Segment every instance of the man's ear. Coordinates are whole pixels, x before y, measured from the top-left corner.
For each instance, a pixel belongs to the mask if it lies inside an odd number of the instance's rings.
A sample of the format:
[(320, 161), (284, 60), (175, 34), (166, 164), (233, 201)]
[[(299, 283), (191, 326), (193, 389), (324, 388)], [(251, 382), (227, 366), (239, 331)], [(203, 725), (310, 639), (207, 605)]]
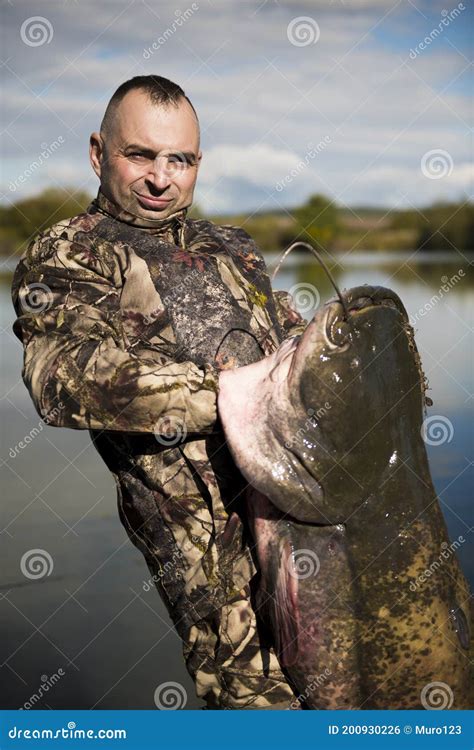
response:
[(95, 173), (100, 180), (101, 177), (102, 165), (102, 161), (104, 157), (104, 144), (101, 135), (97, 132), (93, 132), (90, 137), (89, 152), (90, 162)]

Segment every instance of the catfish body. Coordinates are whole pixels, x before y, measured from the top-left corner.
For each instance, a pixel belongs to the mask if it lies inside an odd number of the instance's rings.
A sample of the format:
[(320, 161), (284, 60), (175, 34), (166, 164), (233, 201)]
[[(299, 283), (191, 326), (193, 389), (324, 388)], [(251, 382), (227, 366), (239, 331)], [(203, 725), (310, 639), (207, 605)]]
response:
[[(347, 317), (339, 301), (332, 301), (319, 310), (300, 339), (282, 347), (282, 363), (260, 382), (256, 374), (259, 364), (237, 370), (242, 389), (251, 386), (248, 404), (237, 425), (224, 416), (223, 424), (234, 459), (251, 486), (247, 499), (261, 572), (261, 610), (271, 626), (281, 664), (289, 676), (299, 700), (308, 708), (469, 708), (470, 593), (450, 541), (430, 473), (422, 431), (425, 381), (407, 314), (398, 296), (388, 289), (365, 286), (343, 292)], [(441, 706), (429, 706), (430, 700), (441, 701)]]

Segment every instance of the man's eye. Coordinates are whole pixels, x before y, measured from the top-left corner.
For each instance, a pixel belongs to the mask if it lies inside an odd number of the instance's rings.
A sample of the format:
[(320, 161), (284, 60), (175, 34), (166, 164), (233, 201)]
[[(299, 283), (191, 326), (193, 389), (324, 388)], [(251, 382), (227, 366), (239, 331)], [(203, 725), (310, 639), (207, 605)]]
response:
[(190, 161), (186, 157), (177, 155), (172, 156), (168, 157), (168, 166), (175, 170), (184, 170), (190, 166), (191, 166)]
[(143, 160), (147, 159), (146, 155), (138, 152), (133, 152), (128, 155), (128, 158), (132, 158), (135, 160)]

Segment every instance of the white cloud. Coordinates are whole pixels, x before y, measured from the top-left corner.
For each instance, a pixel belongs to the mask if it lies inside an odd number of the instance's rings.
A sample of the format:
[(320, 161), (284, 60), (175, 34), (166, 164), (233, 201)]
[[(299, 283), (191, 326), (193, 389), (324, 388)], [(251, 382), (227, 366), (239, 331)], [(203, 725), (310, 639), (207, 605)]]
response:
[(274, 148), (265, 144), (246, 147), (233, 144), (218, 145), (205, 153), (200, 170), (200, 179), (205, 185), (210, 185), (216, 180), (222, 177), (238, 177), (256, 185), (267, 186), (282, 178), (286, 173), (297, 165), (299, 161), (298, 155), (292, 152)]
[[(464, 57), (440, 39), (414, 61), (409, 59), (412, 26), (424, 34), (431, 22), (407, 4), (388, 0), (349, 0), (334, 3), (284, 0), (278, 3), (249, 0), (219, 5), (201, 2), (198, 9), (148, 61), (141, 53), (175, 19), (176, 6), (167, 0), (157, 5), (134, 2), (128, 11), (126, 0), (95, 6), (88, 2), (61, 5), (45, 0), (41, 12), (55, 27), (52, 43), (34, 49), (22, 43), (18, 33), (26, 13), (19, 5), (6, 10), (8, 65), (14, 72), (5, 71), (4, 123), (10, 132), (4, 136), (5, 182), (14, 179), (36, 156), (41, 145), (62, 135), (67, 143), (44, 170), (31, 178), (26, 190), (41, 189), (50, 175), (59, 181), (80, 180), (88, 173), (87, 145), (90, 132), (98, 126), (110, 94), (121, 81), (140, 73), (157, 73), (178, 81), (192, 98), (200, 116), (204, 157), (196, 195), (199, 202), (221, 206), (221, 210), (251, 210), (264, 202), (273, 208), (275, 199), (292, 206), (315, 190), (338, 194), (351, 205), (393, 199), (399, 187), (412, 191), (413, 171), (428, 147), (448, 150), (457, 166), (467, 164), (471, 147), (467, 124), (470, 118)], [(416, 183), (415, 203), (424, 204), (435, 193), (454, 198), (469, 183), (465, 166), (454, 171), (449, 182)], [(299, 15), (309, 15), (317, 20), (321, 33), (318, 43), (299, 48), (289, 43), (286, 32), (289, 21)], [(332, 144), (299, 174), (281, 195), (270, 197), (276, 182), (291, 170), (307, 152), (309, 142), (316, 143), (330, 135)], [(438, 0), (430, 5), (430, 16), (441, 11)], [(385, 44), (384, 33), (397, 37)], [(426, 10), (423, 0), (418, 0), (418, 8)]]

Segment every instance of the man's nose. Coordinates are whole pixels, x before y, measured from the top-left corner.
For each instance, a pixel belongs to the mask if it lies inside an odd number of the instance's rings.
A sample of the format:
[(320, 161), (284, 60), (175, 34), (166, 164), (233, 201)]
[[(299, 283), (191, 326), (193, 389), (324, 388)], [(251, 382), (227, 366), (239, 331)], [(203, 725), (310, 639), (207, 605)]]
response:
[(149, 174), (149, 178), (153, 185), (160, 189), (164, 189), (169, 186), (171, 179), (171, 171), (169, 168), (167, 157), (156, 157), (153, 162)]

